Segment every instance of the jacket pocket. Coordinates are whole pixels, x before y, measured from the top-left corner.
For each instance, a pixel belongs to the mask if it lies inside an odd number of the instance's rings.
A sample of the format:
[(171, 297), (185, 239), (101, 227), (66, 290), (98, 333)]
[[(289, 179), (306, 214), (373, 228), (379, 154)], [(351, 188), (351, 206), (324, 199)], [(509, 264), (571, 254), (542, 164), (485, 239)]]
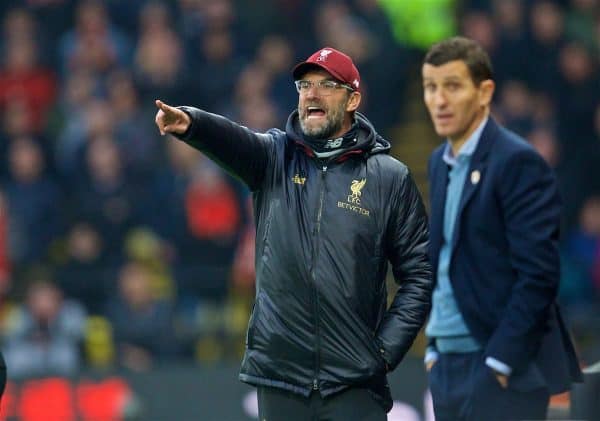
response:
[(262, 242), (260, 245), (260, 254), (258, 255), (260, 258), (259, 262), (260, 266), (256, 268), (257, 272), (257, 276), (262, 270), (262, 266), (264, 263), (264, 257), (268, 247), (268, 241), (271, 229), (274, 210), (276, 203), (274, 200), (270, 200), (268, 207), (267, 214), (264, 226), (264, 229), (260, 238)]
[(265, 243), (269, 236), (271, 228), (271, 224), (275, 205), (275, 200), (270, 200), (265, 223), (265, 227), (263, 237), (263, 243)]
[(388, 363), (384, 357), (384, 349), (382, 344), (378, 338), (376, 333), (373, 333), (373, 336), (372, 341), (377, 360), (383, 372), (386, 373), (387, 371), (387, 367)]
[(362, 344), (362, 346), (356, 348), (366, 365), (364, 367), (370, 376), (386, 372), (385, 371), (385, 365), (386, 363), (380, 351), (380, 345), (375, 333), (370, 329), (365, 326), (356, 329), (360, 332), (360, 336), (357, 338)]
[(377, 337), (376, 333), (372, 333), (371, 338), (371, 348), (373, 351), (375, 360), (377, 361), (378, 366), (378, 370), (385, 373), (386, 371), (387, 362), (383, 356), (382, 351), (383, 347)]

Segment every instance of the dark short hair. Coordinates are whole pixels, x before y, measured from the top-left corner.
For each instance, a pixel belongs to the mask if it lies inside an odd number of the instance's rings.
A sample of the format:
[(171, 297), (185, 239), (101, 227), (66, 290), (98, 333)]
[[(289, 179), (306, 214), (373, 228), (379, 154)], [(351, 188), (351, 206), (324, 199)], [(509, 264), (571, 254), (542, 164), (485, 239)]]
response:
[(479, 85), (483, 81), (489, 79), (493, 79), (493, 70), (490, 58), (486, 51), (475, 40), (460, 36), (456, 36), (437, 43), (431, 46), (424, 59), (424, 64), (429, 64), (437, 67), (452, 61), (459, 60), (465, 63), (469, 71), (471, 77), (475, 85)]

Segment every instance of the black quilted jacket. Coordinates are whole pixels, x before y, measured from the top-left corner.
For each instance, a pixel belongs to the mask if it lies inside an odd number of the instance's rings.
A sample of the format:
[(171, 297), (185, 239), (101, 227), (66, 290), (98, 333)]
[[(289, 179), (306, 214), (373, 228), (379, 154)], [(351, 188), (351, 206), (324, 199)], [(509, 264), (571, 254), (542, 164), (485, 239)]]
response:
[[(278, 387), (308, 396), (315, 389), (325, 396), (351, 386), (367, 387), (389, 411), (392, 403), (385, 373), (401, 361), (428, 315), (432, 286), (430, 265), (427, 257), (428, 237), (427, 217), (418, 191), (405, 165), (388, 155), (390, 144), (377, 134), (367, 119), (357, 113), (357, 144), (335, 160), (326, 163), (317, 159), (299, 135), (297, 110), (290, 116), (285, 132), (277, 129), (256, 133), (223, 117), (190, 107), (180, 107), (192, 117), (192, 124), (181, 139), (202, 151), (246, 183), (253, 192), (256, 227), (256, 299), (248, 327), (246, 350), (239, 379), (250, 384)], [(388, 262), (400, 287), (388, 308), (387, 304), (386, 277)]]

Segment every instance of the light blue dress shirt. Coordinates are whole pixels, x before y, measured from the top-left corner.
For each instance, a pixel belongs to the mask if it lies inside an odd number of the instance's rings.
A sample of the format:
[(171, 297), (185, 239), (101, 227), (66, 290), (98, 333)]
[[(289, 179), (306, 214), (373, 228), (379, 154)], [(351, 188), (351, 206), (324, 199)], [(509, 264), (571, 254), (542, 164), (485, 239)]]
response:
[[(471, 158), (477, 147), (483, 130), (488, 120), (487, 116), (480, 124), (463, 145), (455, 158), (449, 140), (444, 150), (443, 159), (450, 167), (444, 212), (443, 235), (443, 244), (440, 250), (437, 277), (437, 283), (433, 293), (433, 305), (426, 331), (426, 336), (436, 338), (436, 349), (428, 349), (425, 358), (425, 363), (437, 359), (437, 352), (471, 352), (479, 350), (480, 346), (471, 335), (457, 306), (449, 276), (449, 270), (452, 254), (451, 245), (463, 189), (470, 168)], [(485, 361), (487, 365), (497, 371), (506, 375), (510, 375), (512, 371), (511, 367), (489, 355)]]
[(439, 352), (470, 352), (478, 350), (480, 346), (472, 337), (456, 303), (450, 279), (449, 269), (452, 256), (452, 241), (464, 185), (469, 171), (471, 158), (476, 149), (487, 118), (485, 118), (463, 145), (456, 156), (454, 156), (449, 140), (444, 151), (443, 159), (450, 167), (445, 201), (443, 228), (443, 243), (440, 251), (436, 286), (433, 293), (433, 307), (426, 330), (427, 336), (436, 338), (436, 347)]

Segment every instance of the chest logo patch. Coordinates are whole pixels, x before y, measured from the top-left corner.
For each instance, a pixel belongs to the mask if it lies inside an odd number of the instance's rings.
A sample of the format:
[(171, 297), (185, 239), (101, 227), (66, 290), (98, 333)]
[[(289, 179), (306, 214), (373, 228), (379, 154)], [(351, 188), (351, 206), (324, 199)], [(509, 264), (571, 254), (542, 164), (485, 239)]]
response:
[(350, 187), (350, 193), (347, 197), (345, 202), (341, 201), (337, 201), (338, 208), (346, 209), (364, 216), (369, 216), (370, 212), (369, 210), (362, 207), (361, 202), (362, 191), (366, 184), (366, 179), (362, 179), (360, 180), (352, 180)]
[(360, 204), (360, 197), (362, 194), (362, 190), (366, 183), (366, 179), (361, 179), (363, 180), (352, 180), (351, 187), (350, 185), (351, 194), (349, 197), (349, 202), (350, 200), (350, 196), (354, 201), (355, 199), (356, 203)]

